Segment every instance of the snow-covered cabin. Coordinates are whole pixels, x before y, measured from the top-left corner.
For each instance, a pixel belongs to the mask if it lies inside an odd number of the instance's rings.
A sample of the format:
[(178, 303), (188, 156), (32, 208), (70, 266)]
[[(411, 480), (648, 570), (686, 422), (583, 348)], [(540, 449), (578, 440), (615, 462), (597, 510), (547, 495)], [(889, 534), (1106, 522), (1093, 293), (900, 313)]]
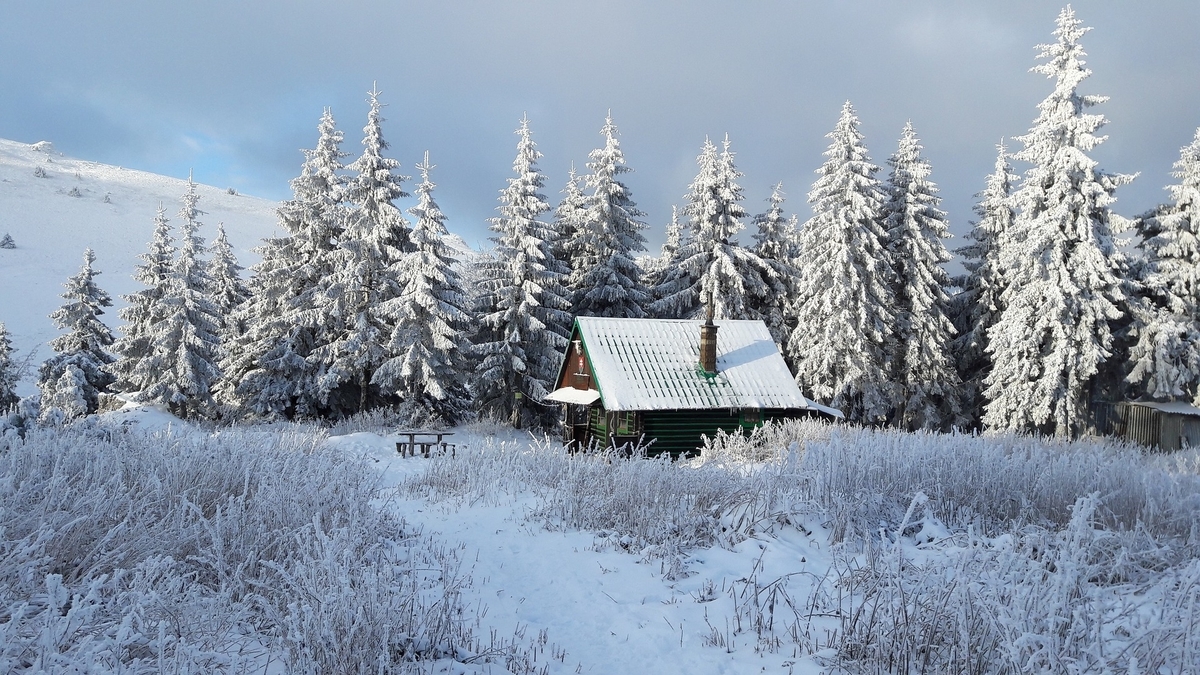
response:
[(763, 321), (737, 320), (716, 321), (580, 317), (576, 318), (566, 353), (558, 374), (557, 387), (545, 400), (565, 404), (564, 441), (584, 448), (593, 443), (618, 447), (643, 441), (651, 454), (695, 452), (702, 444), (702, 436), (750, 429), (768, 420), (810, 416), (843, 417), (840, 411), (812, 402), (802, 395)]

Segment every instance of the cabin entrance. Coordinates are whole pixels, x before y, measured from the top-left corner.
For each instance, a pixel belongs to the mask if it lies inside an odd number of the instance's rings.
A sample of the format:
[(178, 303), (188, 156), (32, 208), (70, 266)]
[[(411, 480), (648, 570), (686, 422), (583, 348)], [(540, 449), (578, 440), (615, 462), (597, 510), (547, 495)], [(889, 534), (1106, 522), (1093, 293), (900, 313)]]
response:
[(570, 452), (577, 452), (587, 449), (591, 440), (591, 434), (589, 429), (590, 411), (591, 406), (574, 404), (567, 404), (565, 408), (565, 416), (563, 428), (563, 441)]

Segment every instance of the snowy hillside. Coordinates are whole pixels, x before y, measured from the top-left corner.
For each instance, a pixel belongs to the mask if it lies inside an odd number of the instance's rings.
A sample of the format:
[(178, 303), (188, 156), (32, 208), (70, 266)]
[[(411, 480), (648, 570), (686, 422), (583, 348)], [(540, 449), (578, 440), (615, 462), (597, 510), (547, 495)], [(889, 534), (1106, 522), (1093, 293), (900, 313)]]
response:
[[(125, 304), (119, 297), (140, 288), (130, 275), (151, 237), (154, 213), (161, 202), (174, 222), (186, 187), (186, 178), (173, 178), (61, 156), (50, 143), (26, 144), (0, 139), (0, 238), (8, 232), (16, 243), (16, 249), (0, 249), (0, 322), (7, 324), (19, 360), (38, 348), (35, 365), (50, 355), (46, 342), (58, 333), (47, 316), (61, 305), (62, 283), (79, 269), (86, 247), (95, 250), (99, 285), (113, 296), (114, 308), (101, 317), (114, 330), (121, 325), (115, 311)], [(249, 196), (228, 194), (224, 189), (201, 185), (199, 208), (205, 212), (201, 234), (210, 242), (221, 221), (244, 267), (257, 260), (250, 251), (276, 230), (275, 202)], [(33, 393), (32, 383), (27, 378), (19, 393)]]

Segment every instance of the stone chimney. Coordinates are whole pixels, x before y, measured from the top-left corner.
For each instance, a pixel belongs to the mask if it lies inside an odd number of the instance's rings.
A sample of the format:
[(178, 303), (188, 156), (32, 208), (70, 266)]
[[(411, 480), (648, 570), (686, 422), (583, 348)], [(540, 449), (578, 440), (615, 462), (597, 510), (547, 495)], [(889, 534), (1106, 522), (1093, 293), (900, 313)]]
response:
[(700, 367), (706, 374), (715, 375), (717, 371), (717, 327), (713, 322), (713, 305), (711, 293), (706, 308), (706, 322), (701, 326), (700, 337)]

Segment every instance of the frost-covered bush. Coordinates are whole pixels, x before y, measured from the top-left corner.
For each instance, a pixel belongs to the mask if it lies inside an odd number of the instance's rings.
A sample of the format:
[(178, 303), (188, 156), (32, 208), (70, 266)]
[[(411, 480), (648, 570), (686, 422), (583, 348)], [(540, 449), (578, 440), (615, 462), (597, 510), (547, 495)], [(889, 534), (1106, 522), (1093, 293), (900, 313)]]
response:
[(949, 526), (965, 529), (969, 524), (982, 533), (996, 534), (1027, 525), (1064, 527), (1071, 519), (1074, 502), (1097, 491), (1102, 497), (1096, 515), (1107, 528), (1144, 531), (1153, 537), (1187, 544), (1180, 554), (1200, 555), (1200, 475), (1183, 465), (1147, 456), (1135, 448), (1099, 439), (1071, 443), (1020, 435), (979, 436), (904, 432), (837, 427), (826, 442), (808, 442), (803, 467), (814, 478), (812, 498), (828, 511), (835, 540), (860, 540), (872, 536), (883, 522), (895, 525), (915, 493), (922, 492), (930, 497), (928, 508)]
[(323, 436), (253, 432), (143, 434), (91, 424), (56, 430), (33, 430), (0, 454), (0, 673), (66, 672), (76, 666), (95, 673), (188, 672), (225, 673), (260, 672), (274, 664), (286, 673), (405, 673), (436, 660), (509, 661), (519, 648), (477, 645), (469, 630), (478, 622), (459, 602), (458, 553), (410, 531), (396, 514), (375, 508), (377, 474), (362, 462), (322, 446)]
[(1055, 531), (1031, 526), (992, 540), (963, 535), (946, 547), (913, 557), (888, 541), (875, 541), (862, 565), (842, 565), (835, 586), (838, 599), (826, 596), (826, 608), (840, 614), (840, 627), (832, 638), (842, 670), (859, 673), (951, 672), (1006, 675), (1021, 673), (1121, 673), (1200, 672), (1200, 652), (1191, 644), (1200, 627), (1200, 559), (1159, 570), (1155, 575), (1133, 583), (1122, 578), (1131, 552), (1124, 537), (1099, 526), (1097, 494), (1077, 499), (1070, 522)]
[(713, 437), (703, 436), (704, 443), (700, 453), (700, 460), (705, 463), (740, 464), (747, 462), (762, 462), (786, 458), (788, 454), (802, 453), (809, 442), (827, 441), (838, 426), (824, 419), (810, 418), (792, 420), (772, 421), (752, 429), (748, 435), (738, 433), (728, 434), (719, 429)]
[(329, 434), (333, 436), (365, 432), (386, 436), (400, 429), (423, 429), (427, 428), (442, 429), (449, 427), (445, 422), (436, 416), (431, 417), (428, 412), (416, 406), (401, 406), (377, 408), (353, 415), (334, 422), (330, 425)]

